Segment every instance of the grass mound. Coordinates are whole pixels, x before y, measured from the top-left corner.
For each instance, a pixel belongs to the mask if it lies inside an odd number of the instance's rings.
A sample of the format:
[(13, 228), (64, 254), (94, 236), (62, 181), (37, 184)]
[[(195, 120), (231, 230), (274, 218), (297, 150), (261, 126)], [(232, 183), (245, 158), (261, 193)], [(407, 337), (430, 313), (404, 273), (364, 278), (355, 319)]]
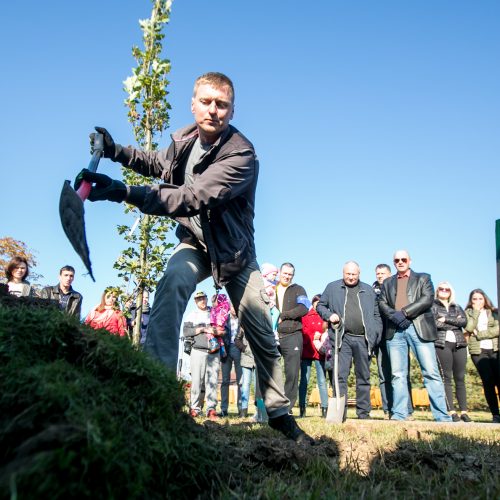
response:
[(100, 497), (109, 498), (186, 498), (195, 496), (215, 482), (211, 472), (219, 457), (217, 450), (206, 440), (205, 433), (181, 410), (184, 402), (182, 388), (174, 376), (142, 353), (135, 351), (127, 340), (82, 326), (74, 319), (43, 303), (11, 298), (0, 294), (0, 488), (1, 497), (40, 498)]

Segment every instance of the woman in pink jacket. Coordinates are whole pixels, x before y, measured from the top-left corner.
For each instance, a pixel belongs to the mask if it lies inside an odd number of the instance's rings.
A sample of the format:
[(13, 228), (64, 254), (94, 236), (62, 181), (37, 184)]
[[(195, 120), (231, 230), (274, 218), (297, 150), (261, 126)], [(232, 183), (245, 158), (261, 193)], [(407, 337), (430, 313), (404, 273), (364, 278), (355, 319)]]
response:
[(122, 336), (126, 336), (126, 320), (124, 316), (117, 306), (117, 293), (113, 288), (109, 287), (103, 293), (100, 304), (93, 308), (85, 319), (85, 323), (95, 329), (105, 329), (109, 332), (116, 335)]

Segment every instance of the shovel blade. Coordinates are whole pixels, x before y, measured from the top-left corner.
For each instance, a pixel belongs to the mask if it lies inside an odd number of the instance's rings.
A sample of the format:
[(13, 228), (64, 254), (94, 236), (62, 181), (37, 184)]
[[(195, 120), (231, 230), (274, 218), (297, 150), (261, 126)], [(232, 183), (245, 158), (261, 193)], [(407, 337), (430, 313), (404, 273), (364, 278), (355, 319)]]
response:
[(344, 412), (346, 400), (346, 396), (344, 395), (340, 397), (329, 398), (328, 405), (327, 415), (325, 421), (331, 423), (342, 423), (344, 418)]
[(59, 208), (61, 223), (64, 231), (67, 237), (77, 254), (79, 255), (88, 271), (91, 278), (95, 281), (92, 271), (92, 269), (86, 236), (84, 216), (84, 205), (81, 199), (71, 186), (70, 181), (66, 180), (63, 185), (60, 197)]

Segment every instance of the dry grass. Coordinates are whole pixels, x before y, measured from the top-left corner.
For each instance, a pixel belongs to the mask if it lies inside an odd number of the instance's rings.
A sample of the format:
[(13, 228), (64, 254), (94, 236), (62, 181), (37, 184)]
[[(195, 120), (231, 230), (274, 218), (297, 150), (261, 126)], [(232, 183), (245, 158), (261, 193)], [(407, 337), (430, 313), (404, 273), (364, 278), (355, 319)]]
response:
[[(261, 498), (265, 499), (324, 498), (498, 498), (500, 494), (500, 425), (481, 423), (440, 424), (427, 420), (427, 413), (418, 412), (416, 421), (403, 423), (380, 420), (360, 421), (350, 418), (344, 425), (330, 425), (317, 416), (299, 420), (300, 426), (317, 440), (316, 447), (298, 446), (263, 425), (253, 424), (250, 419), (228, 418), (214, 423), (198, 419), (212, 440), (225, 451), (231, 476), (226, 485), (216, 492), (207, 490), (206, 495), (219, 498)], [(489, 420), (487, 413), (471, 413), (476, 420)]]

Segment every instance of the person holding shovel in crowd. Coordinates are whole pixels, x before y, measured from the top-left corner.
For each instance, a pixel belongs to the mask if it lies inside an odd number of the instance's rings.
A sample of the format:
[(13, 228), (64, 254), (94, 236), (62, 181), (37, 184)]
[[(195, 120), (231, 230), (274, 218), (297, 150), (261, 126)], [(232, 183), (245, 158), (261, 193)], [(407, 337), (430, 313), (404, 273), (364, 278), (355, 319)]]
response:
[[(338, 369), (340, 394), (336, 394), (337, 398), (347, 395), (347, 381), (351, 365), (354, 359), (356, 382), (356, 412), (359, 419), (369, 419), (371, 410), (370, 391), (370, 360), (374, 350), (380, 341), (383, 326), (378, 307), (377, 296), (370, 285), (360, 281), (360, 267), (355, 261), (348, 261), (343, 268), (343, 278), (328, 284), (320, 299), (316, 309), (320, 317), (329, 322), (332, 328), (340, 330), (340, 336), (337, 340), (338, 345), (333, 346), (339, 351), (339, 362)], [(344, 421), (346, 417), (347, 407), (344, 409)]]
[(75, 180), (76, 190), (84, 180), (94, 184), (89, 196), (90, 201), (107, 200), (137, 206), (143, 213), (173, 217), (178, 223), (176, 232), (180, 242), (170, 259), (155, 294), (147, 337), (144, 349), (172, 370), (176, 370), (178, 351), (178, 336), (184, 311), (197, 284), (212, 274), (216, 288), (226, 288), (254, 354), (261, 387), (271, 427), (298, 442), (313, 442), (298, 426), (293, 417), (288, 414), (289, 402), (284, 393), (279, 355), (272, 329), (269, 307), (256, 257), (253, 226), (255, 195), (259, 166), (253, 146), (248, 139), (229, 123), (234, 114), (234, 88), (230, 78), (220, 73), (207, 73), (196, 79), (191, 104), (195, 123), (173, 133), (169, 149), (147, 152), (116, 144), (106, 129), (96, 127), (96, 131), (104, 136), (104, 156), (145, 176), (160, 178), (163, 183), (149, 186), (128, 186), (107, 176), (84, 169)]

